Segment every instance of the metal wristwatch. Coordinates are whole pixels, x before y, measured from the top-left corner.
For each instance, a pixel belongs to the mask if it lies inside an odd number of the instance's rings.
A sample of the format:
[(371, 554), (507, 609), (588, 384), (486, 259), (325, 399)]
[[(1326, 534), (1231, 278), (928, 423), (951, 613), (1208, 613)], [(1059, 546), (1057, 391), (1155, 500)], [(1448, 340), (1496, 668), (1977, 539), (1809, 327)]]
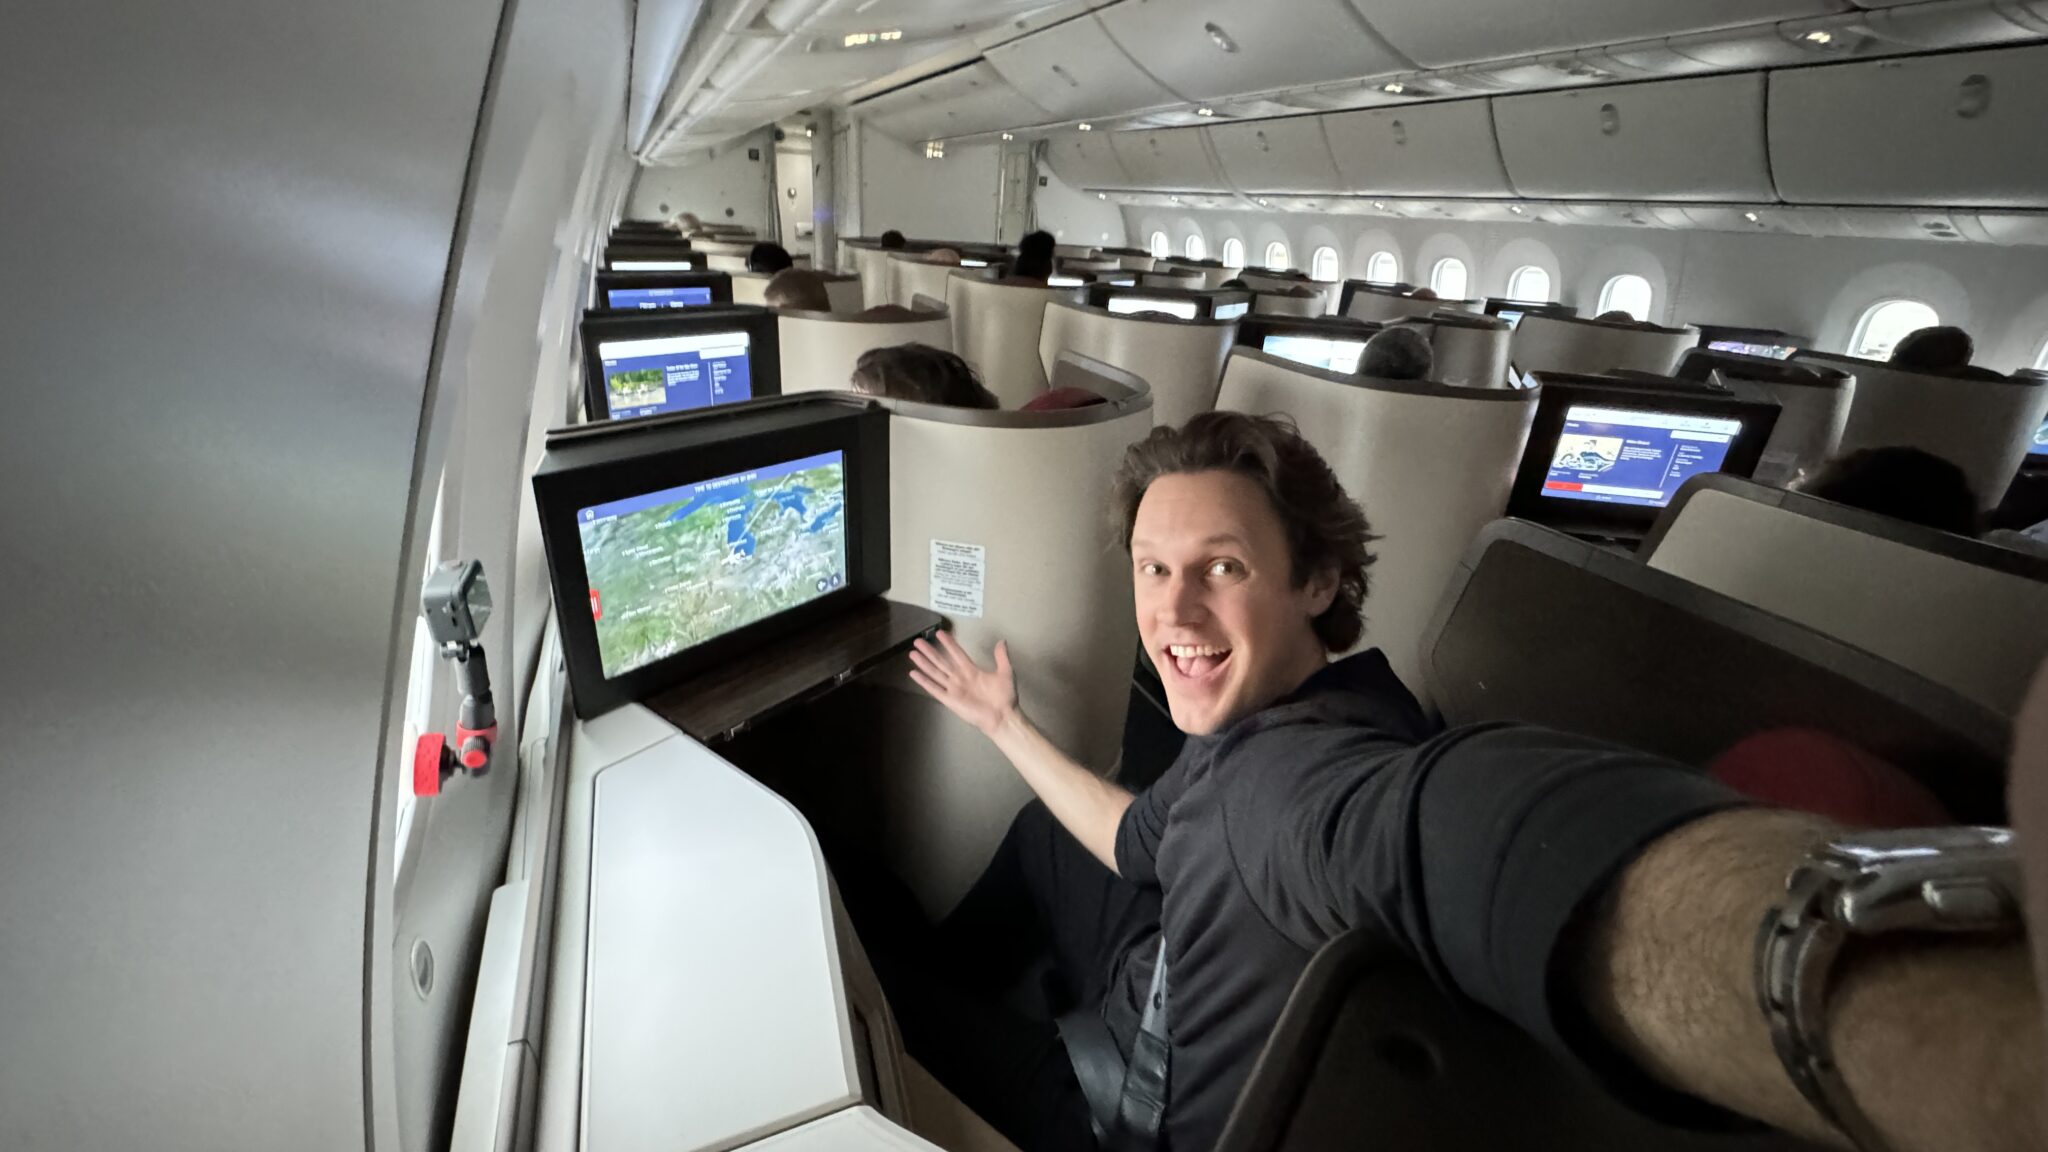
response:
[(1993, 934), (2021, 930), (2019, 862), (2010, 830), (1985, 826), (1847, 833), (1810, 852), (1787, 880), (1787, 899), (1765, 915), (1755, 946), (1755, 987), (1781, 1062), (1806, 1099), (1862, 1152), (1885, 1152), (1887, 1145), (1850, 1093), (1833, 1058), (1828, 1029), (1830, 973), (1838, 953), (1850, 939), (1896, 932)]

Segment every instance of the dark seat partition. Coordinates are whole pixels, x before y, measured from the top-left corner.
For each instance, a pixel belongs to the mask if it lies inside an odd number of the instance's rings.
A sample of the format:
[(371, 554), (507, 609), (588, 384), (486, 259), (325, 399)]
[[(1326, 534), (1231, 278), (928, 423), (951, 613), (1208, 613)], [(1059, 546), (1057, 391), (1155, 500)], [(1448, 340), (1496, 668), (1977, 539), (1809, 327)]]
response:
[(1435, 704), (1450, 724), (1515, 719), (1601, 737), (1700, 766), (1751, 733), (1793, 725), (1837, 734), (1919, 778), (1962, 821), (2002, 822), (2007, 727), (1992, 710), (1857, 648), (1617, 554), (1528, 522), (1502, 519), (1483, 530), (1451, 577), (1422, 643), (1421, 666)]
[(1326, 944), (1303, 972), (1214, 1152), (1326, 1152), (1331, 1149), (1366, 1148), (1391, 1152), (1817, 1152), (1817, 1146), (1767, 1131), (1692, 1131), (1657, 1123), (1617, 1100), (1576, 1068), (1498, 1018), (1447, 998), (1412, 960), (1372, 930), (1357, 930)]

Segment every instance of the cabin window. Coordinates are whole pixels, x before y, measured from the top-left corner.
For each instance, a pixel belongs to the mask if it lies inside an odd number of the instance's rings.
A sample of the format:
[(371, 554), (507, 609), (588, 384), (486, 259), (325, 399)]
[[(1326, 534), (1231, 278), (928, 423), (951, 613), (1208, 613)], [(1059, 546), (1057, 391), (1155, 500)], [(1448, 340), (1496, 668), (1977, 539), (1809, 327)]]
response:
[(1332, 282), (1338, 280), (1340, 271), (1338, 254), (1333, 247), (1319, 247), (1313, 253), (1311, 263), (1311, 277), (1317, 281)]
[(1275, 240), (1266, 247), (1265, 252), (1264, 267), (1275, 270), (1284, 270), (1291, 267), (1288, 248), (1286, 244)]
[(1650, 319), (1654, 290), (1643, 276), (1625, 273), (1612, 278), (1603, 287), (1598, 300), (1597, 315), (1615, 311), (1625, 312), (1635, 320), (1642, 321)]
[(1224, 266), (1233, 270), (1242, 269), (1244, 265), (1244, 247), (1242, 241), (1234, 237), (1224, 239), (1221, 250), (1221, 261)]
[(1525, 265), (1514, 270), (1508, 281), (1506, 293), (1509, 299), (1521, 301), (1549, 301), (1551, 297), (1551, 278), (1546, 269), (1535, 265)]
[(1367, 281), (1382, 284), (1391, 284), (1399, 281), (1400, 269), (1398, 257), (1391, 251), (1382, 250), (1374, 253), (1369, 259), (1366, 268), (1365, 277)]
[(1443, 300), (1465, 300), (1468, 283), (1468, 269), (1462, 261), (1453, 257), (1446, 257), (1437, 261), (1432, 269), (1429, 286)]
[(1891, 299), (1875, 303), (1864, 312), (1855, 327), (1849, 350), (1849, 355), (1878, 360), (1886, 360), (1899, 340), (1908, 334), (1922, 328), (1937, 326), (1940, 322), (1935, 310), (1923, 302), (1909, 299)]
[(1152, 257), (1156, 259), (1166, 259), (1170, 257), (1171, 253), (1169, 238), (1164, 231), (1156, 231), (1151, 234), (1149, 242), (1149, 250)]
[(1199, 261), (1206, 258), (1206, 244), (1201, 234), (1191, 234), (1185, 239), (1184, 250), (1187, 260)]

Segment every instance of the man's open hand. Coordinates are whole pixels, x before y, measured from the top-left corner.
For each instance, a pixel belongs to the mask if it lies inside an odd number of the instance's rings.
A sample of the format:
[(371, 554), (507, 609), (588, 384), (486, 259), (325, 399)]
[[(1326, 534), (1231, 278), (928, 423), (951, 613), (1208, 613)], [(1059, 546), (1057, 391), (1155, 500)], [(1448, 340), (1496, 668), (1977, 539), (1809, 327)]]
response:
[(919, 638), (909, 655), (915, 669), (910, 674), (911, 679), (952, 713), (992, 738), (1004, 721), (1017, 712), (1018, 699), (1006, 645), (998, 640), (994, 650), (994, 670), (984, 669), (971, 658), (949, 631), (939, 631), (936, 645)]

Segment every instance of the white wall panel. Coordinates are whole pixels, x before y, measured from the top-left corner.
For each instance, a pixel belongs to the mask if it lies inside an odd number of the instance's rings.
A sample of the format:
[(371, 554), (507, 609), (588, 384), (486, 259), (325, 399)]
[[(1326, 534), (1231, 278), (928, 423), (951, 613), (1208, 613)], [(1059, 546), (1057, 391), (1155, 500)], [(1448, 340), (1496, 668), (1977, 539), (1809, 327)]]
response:
[(1497, 0), (1433, 0), (1429, 3), (1375, 3), (1353, 0), (1394, 48), (1426, 68), (1589, 47), (1848, 10), (1850, 5), (1840, 0), (1650, 0), (1551, 0), (1545, 3), (1502, 3)]
[(1230, 188), (1228, 183), (1209, 155), (1202, 137), (1202, 128), (1186, 128), (1106, 133), (1133, 187), (1174, 191), (1226, 192)]
[(1077, 189), (1135, 187), (1111, 143), (1109, 132), (1073, 132), (1047, 140), (1046, 162), (1070, 186)]
[(1348, 188), (1334, 161), (1319, 117), (1305, 116), (1237, 124), (1215, 124), (1206, 130), (1229, 179), (1240, 191), (1250, 192), (1335, 194)]
[(987, 51), (984, 58), (1014, 87), (1035, 104), (1061, 119), (1111, 115), (1182, 102), (1132, 62), (1091, 16), (1084, 16)]
[(770, 132), (763, 129), (711, 150), (692, 152), (681, 158), (681, 166), (641, 168), (627, 204), (628, 217), (653, 219), (688, 211), (696, 214), (706, 223), (744, 226), (765, 237), (773, 233), (769, 210), (773, 189), (773, 141)]
[(1117, 206), (1090, 193), (1073, 188), (1056, 172), (1042, 165), (1039, 170), (1046, 183), (1034, 191), (1033, 206), (1036, 227), (1051, 231), (1060, 244), (1087, 247), (1112, 247), (1125, 245), (1124, 219)]
[(1957, 54), (1902, 58), (1771, 73), (1769, 134), (1772, 165), (1781, 197), (1795, 203), (1886, 204), (2001, 207), (2048, 207), (2048, 147), (2043, 146), (2044, 123), (2048, 123), (2048, 45)]
[(1498, 141), (1513, 187), (1526, 197), (1563, 198), (1768, 201), (1774, 197), (1764, 135), (1764, 75), (1750, 74), (1694, 78), (1496, 98), (1492, 101)]
[(913, 238), (992, 242), (996, 236), (1001, 150), (995, 145), (949, 146), (943, 159), (926, 159), (921, 146), (908, 146), (863, 124), (856, 126), (860, 134), (862, 226), (874, 235), (894, 228)]
[[(1408, 64), (1381, 44), (1346, 0), (1289, 0), (1282, 13), (1240, 0), (1125, 0), (1100, 10), (1097, 17), (1124, 51), (1171, 90), (1191, 101), (1404, 71)], [(1237, 48), (1224, 52), (1209, 31), (1212, 26)]]
[(1363, 194), (1440, 196), (1506, 196), (1512, 194), (1495, 140), (1493, 115), (1488, 100), (1477, 99), (1329, 114), (1321, 118), (1333, 156), (1348, 190)]

